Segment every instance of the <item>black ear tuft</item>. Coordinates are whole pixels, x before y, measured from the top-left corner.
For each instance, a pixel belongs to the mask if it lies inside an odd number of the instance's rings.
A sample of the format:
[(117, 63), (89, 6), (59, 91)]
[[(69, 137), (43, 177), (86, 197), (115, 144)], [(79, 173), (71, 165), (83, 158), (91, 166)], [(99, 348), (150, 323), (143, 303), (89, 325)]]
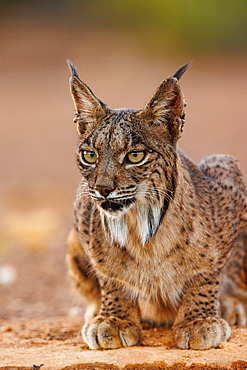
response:
[(70, 69), (72, 76), (76, 77), (79, 81), (81, 81), (79, 77), (75, 67), (71, 61), (69, 60), (67, 60), (67, 63)]
[(175, 73), (172, 77), (176, 78), (178, 81), (186, 71), (190, 65), (192, 63), (190, 62), (189, 62), (183, 66), (175, 72)]

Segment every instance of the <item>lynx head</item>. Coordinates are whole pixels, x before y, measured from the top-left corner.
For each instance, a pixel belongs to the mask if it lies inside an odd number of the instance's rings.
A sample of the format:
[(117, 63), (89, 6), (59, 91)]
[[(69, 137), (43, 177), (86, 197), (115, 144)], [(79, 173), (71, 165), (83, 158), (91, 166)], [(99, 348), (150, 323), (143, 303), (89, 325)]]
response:
[[(170, 199), (174, 197), (177, 176), (176, 165), (176, 144), (182, 132), (184, 121), (184, 98), (181, 90), (178, 81), (187, 68), (189, 63), (182, 67), (171, 77), (167, 79), (161, 84), (152, 97), (142, 110), (126, 109), (111, 109), (96, 97), (87, 85), (81, 81), (74, 66), (69, 62), (71, 70), (70, 84), (72, 96), (76, 109), (74, 122), (77, 124), (77, 128), (80, 138), (77, 155), (78, 166), (83, 176), (85, 190), (94, 200), (106, 217), (121, 217), (138, 203), (143, 205), (143, 212), (147, 213), (148, 233), (150, 238), (155, 233), (167, 210)], [(142, 207), (137, 207), (139, 212)]]

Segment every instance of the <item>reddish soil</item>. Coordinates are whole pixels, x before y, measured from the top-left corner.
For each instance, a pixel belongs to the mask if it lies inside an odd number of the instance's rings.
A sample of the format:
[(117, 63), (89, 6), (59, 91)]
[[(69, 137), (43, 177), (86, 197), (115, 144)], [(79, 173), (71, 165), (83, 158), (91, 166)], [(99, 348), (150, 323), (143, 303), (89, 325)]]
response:
[(184, 350), (177, 349), (173, 340), (171, 330), (159, 328), (155, 329), (143, 330), (143, 338), (140, 346), (104, 351), (92, 351), (84, 344), (80, 332), (82, 319), (76, 318), (55, 317), (51, 319), (22, 319), (18, 321), (8, 321), (0, 322), (0, 359), (2, 355), (0, 369), (31, 369), (33, 365), (39, 366), (43, 364), (42, 369), (110, 369), (115, 370), (126, 369), (146, 369), (150, 370), (161, 369), (174, 369), (178, 370), (187, 369), (236, 369), (247, 370), (247, 329), (234, 329), (230, 341), (226, 343), (222, 343), (218, 349), (211, 349), (206, 351)]

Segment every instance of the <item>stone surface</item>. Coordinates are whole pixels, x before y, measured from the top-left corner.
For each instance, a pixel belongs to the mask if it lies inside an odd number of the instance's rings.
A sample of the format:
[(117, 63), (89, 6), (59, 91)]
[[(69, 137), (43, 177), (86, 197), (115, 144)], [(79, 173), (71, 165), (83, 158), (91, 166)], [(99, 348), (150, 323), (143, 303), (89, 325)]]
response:
[(114, 350), (96, 351), (91, 351), (83, 341), (80, 332), (82, 324), (82, 318), (58, 317), (38, 320), (36, 319), (0, 320), (0, 370), (7, 369), (40, 369), (44, 370), (59, 369), (114, 369), (133, 369), (211, 369), (247, 369), (247, 327), (241, 328), (233, 328), (231, 340), (225, 343), (221, 343), (219, 348), (204, 351), (182, 350), (177, 349), (174, 343), (171, 330), (164, 328), (144, 329), (142, 341), (139, 346)]

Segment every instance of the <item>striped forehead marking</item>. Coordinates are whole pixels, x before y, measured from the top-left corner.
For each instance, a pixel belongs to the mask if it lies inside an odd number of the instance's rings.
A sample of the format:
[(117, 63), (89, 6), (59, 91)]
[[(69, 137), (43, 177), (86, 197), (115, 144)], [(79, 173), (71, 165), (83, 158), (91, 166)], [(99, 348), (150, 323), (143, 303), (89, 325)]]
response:
[(117, 111), (112, 111), (96, 129), (90, 133), (90, 135), (82, 142), (85, 144), (94, 148), (101, 149), (126, 151), (130, 147), (140, 144), (144, 142), (140, 133), (135, 124), (130, 121), (128, 117), (131, 111), (123, 110)]
[(129, 112), (121, 111), (118, 112), (114, 112), (108, 117), (104, 121), (101, 126), (96, 129), (93, 133), (92, 138), (92, 145), (99, 148), (103, 147), (109, 149), (107, 150), (116, 149), (125, 150), (130, 143), (131, 145), (131, 126), (130, 122), (126, 119)]

